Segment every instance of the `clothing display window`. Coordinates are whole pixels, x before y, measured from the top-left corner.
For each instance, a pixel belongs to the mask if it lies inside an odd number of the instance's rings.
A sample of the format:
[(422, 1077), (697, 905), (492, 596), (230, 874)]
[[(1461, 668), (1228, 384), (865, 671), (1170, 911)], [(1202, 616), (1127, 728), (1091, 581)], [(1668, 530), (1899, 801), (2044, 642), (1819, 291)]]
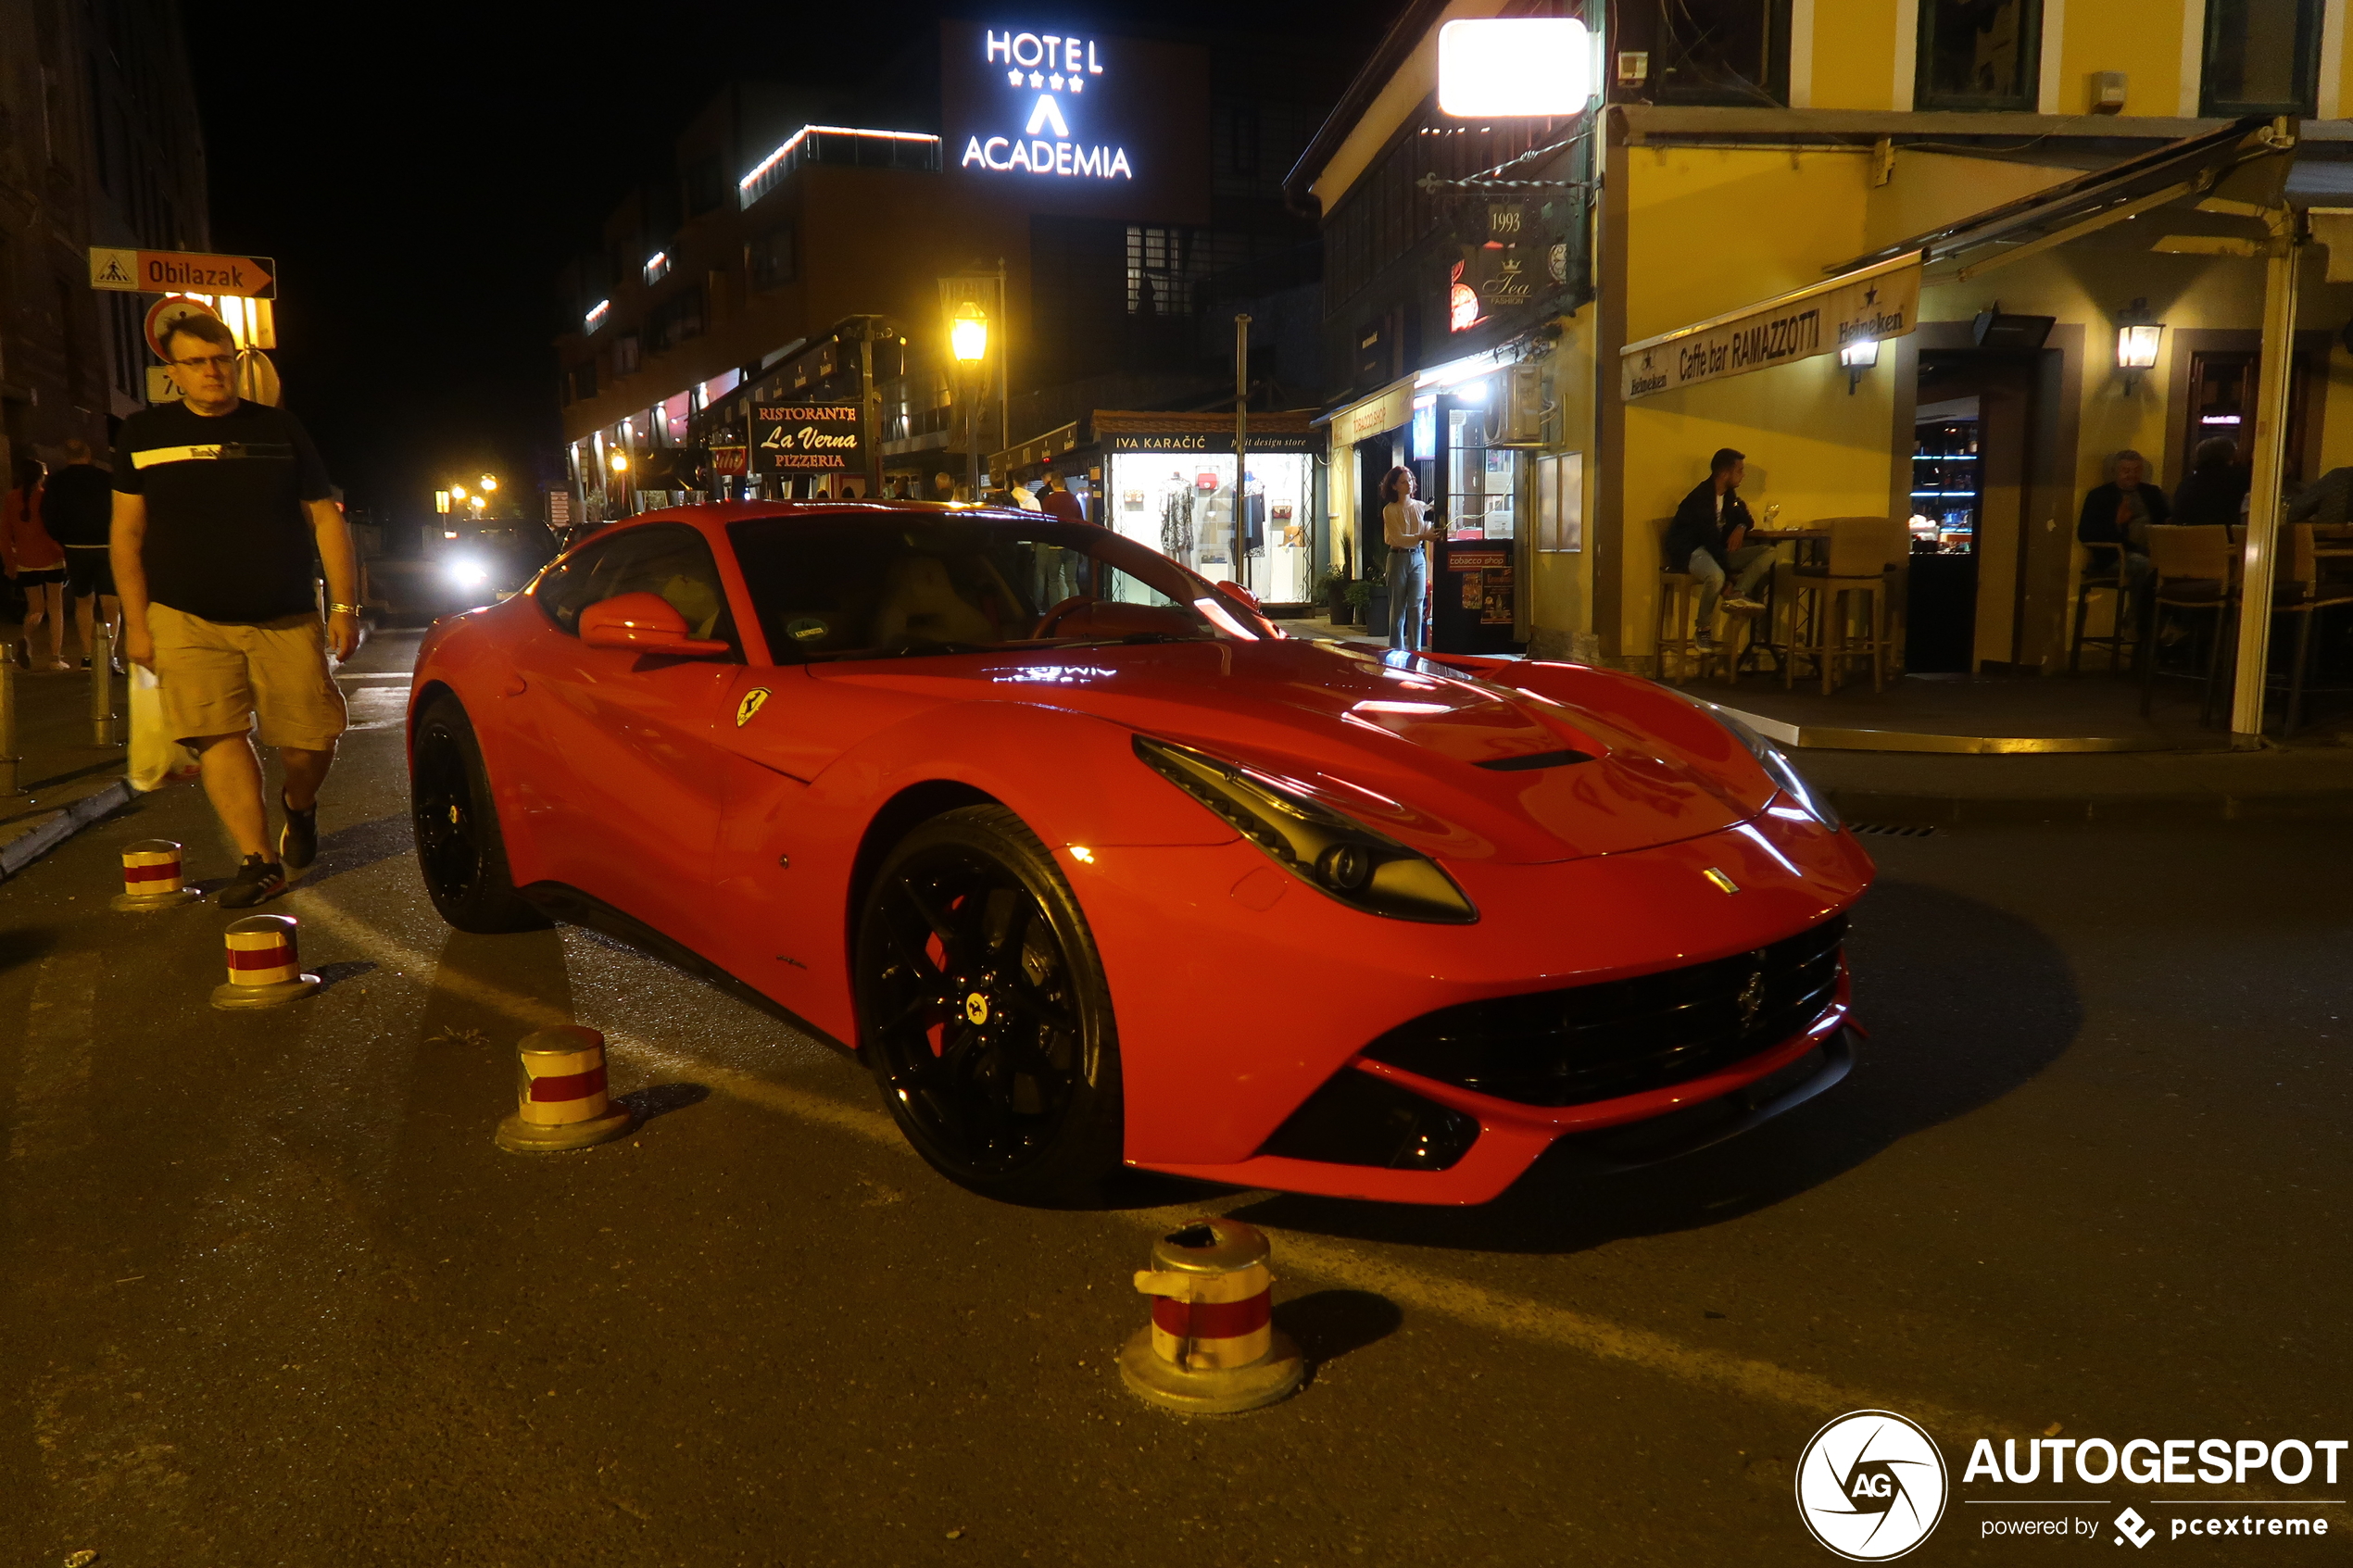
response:
[[(1236, 458), (1231, 453), (1127, 452), (1110, 456), (1105, 481), (1106, 525), (1214, 581), (1238, 581), (1265, 602), (1299, 602), (1308, 598), (1314, 584), (1308, 529), (1313, 456), (1302, 453), (1252, 453), (1239, 497), (1236, 489)], [(1233, 560), (1237, 507), (1242, 522), (1244, 559), (1239, 571)]]

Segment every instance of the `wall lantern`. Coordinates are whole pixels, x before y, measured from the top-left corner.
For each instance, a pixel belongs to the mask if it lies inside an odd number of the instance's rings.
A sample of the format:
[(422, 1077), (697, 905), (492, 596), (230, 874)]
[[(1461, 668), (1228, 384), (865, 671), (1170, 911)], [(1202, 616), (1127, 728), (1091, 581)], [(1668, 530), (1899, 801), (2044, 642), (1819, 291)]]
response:
[(1572, 117), (1584, 111), (1594, 93), (1595, 58), (1591, 35), (1583, 22), (1570, 18), (1521, 17), (1454, 19), (1442, 25), (1439, 37), (1439, 107), (1445, 115), (1459, 118)]
[(1848, 370), (1850, 395), (1856, 392), (1863, 370), (1875, 367), (1878, 360), (1880, 345), (1877, 339), (1865, 338), (1849, 343), (1840, 350), (1840, 364)]
[(2126, 389), (2129, 395), (2133, 391), (2140, 372), (2152, 369), (2157, 364), (2163, 328), (2161, 324), (2134, 323), (2119, 326), (2117, 340), (2117, 365), (2126, 372)]

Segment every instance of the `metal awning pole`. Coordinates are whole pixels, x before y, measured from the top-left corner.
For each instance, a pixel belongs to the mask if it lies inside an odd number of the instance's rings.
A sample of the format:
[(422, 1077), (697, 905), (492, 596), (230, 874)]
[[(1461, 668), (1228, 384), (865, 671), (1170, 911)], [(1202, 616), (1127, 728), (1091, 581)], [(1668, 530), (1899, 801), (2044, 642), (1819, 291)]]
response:
[(2241, 575), (2240, 610), (2230, 728), (2234, 749), (2259, 747), (2280, 521), (2284, 510), (2283, 487), (2302, 232), (2302, 214), (2284, 208), (2271, 220), (2272, 234), (2267, 270), (2252, 481)]

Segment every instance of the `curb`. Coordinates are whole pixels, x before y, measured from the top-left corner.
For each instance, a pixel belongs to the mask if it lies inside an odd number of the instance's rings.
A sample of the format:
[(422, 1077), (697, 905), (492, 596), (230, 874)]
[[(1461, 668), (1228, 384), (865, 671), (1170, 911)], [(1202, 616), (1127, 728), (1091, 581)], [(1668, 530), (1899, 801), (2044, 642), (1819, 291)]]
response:
[(2196, 825), (2227, 822), (2353, 821), (2353, 789), (2245, 795), (2220, 794), (2028, 797), (1927, 796), (1827, 789), (1841, 816), (1851, 822), (1909, 826), (2055, 824), (2094, 822), (2120, 825)]
[(48, 820), (28, 833), (0, 847), (0, 883), (9, 880), (57, 846), (134, 799), (137, 794), (126, 778), (119, 778), (103, 787), (68, 804)]

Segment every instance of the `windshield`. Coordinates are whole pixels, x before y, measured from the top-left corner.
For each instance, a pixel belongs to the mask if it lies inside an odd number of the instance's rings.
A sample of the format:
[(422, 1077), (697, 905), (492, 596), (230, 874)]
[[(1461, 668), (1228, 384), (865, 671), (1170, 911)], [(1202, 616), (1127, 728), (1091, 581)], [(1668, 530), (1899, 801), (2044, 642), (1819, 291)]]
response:
[(1088, 524), (963, 515), (868, 516), (754, 519), (731, 524), (728, 531), (773, 657), (781, 662), (963, 653), (1010, 647), (1273, 637), (1273, 628), (1176, 564), (1102, 528)]

